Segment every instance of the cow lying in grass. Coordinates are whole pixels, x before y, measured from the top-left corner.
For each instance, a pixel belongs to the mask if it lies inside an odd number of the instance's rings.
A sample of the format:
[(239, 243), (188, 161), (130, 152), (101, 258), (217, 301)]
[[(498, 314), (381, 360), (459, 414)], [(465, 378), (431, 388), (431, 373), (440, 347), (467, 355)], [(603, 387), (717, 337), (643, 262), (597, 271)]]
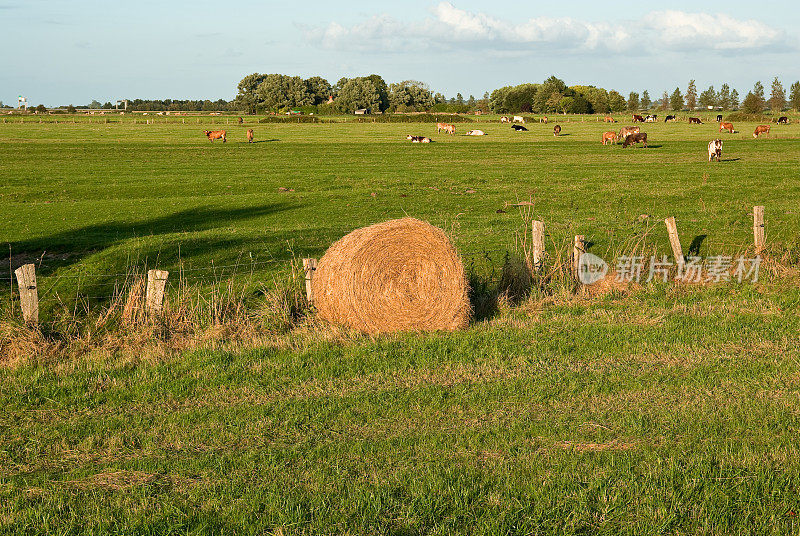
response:
[(719, 163), (721, 160), (723, 141), (719, 139), (709, 141), (708, 148), (708, 162), (715, 160)]
[(529, 130), (525, 127), (520, 125), (512, 125), (512, 128), (516, 131), (518, 132), (523, 131), (527, 131)]
[(467, 136), (484, 136), (485, 134), (485, 132), (481, 130), (471, 130), (466, 133)]
[(205, 130), (204, 133), (208, 138), (212, 142), (217, 139), (222, 139), (223, 143), (226, 142), (226, 130), (212, 131)]
[(423, 136), (418, 136), (408, 135), (406, 139), (412, 141), (412, 143), (430, 143), (431, 139), (427, 137)]
[(647, 133), (637, 133), (635, 134), (629, 134), (625, 139), (623, 144), (623, 148), (627, 147), (631, 145), (635, 145), (637, 143), (642, 143), (645, 148), (647, 147)]

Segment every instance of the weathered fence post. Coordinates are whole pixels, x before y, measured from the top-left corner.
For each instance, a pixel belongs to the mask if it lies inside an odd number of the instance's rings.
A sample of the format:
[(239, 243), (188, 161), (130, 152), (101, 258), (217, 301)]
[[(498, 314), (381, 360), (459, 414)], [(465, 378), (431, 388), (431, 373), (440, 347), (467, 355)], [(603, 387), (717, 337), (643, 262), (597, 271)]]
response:
[(753, 225), (754, 239), (756, 254), (760, 254), (764, 248), (765, 242), (764, 206), (754, 206), (753, 211), (754, 221)]
[(311, 258), (303, 258), (303, 266), (305, 273), (305, 284), (307, 300), (310, 307), (314, 305), (314, 301), (312, 283), (314, 272), (317, 267), (317, 259)]
[(665, 218), (665, 222), (667, 229), (670, 243), (679, 273), (683, 273), (684, 263), (685, 263), (675, 221), (674, 217)]
[(23, 314), (23, 318), (26, 323), (38, 323), (39, 306), (38, 303), (38, 295), (34, 264), (26, 264), (16, 269), (15, 274), (17, 279), (20, 296), (20, 301)]
[(163, 309), (163, 304), (166, 284), (169, 273), (169, 271), (153, 269), (148, 271), (147, 275), (146, 298), (146, 311), (150, 314), (160, 314)]
[(583, 253), (585, 253), (585, 239), (584, 235), (576, 235), (574, 239), (573, 256), (573, 273), (576, 279), (580, 281), (580, 258)]
[(532, 268), (537, 271), (542, 267), (545, 249), (544, 238), (544, 222), (535, 219), (532, 223)]

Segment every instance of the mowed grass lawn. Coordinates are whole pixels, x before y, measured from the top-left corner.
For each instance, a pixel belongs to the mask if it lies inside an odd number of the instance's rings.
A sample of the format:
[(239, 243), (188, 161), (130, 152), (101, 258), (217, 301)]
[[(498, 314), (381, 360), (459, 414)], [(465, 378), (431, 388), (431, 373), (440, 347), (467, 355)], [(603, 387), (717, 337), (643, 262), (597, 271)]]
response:
[[(767, 277), (758, 284), (699, 286), (650, 284), (626, 297), (539, 296), (458, 333), (335, 338), (301, 334), (292, 349), (194, 350), (163, 360), (95, 353), (63, 362), (24, 362), (0, 369), (0, 526), (5, 533), (482, 534), (791, 534), (800, 532), (800, 291), (796, 277)], [(770, 249), (793, 249), (799, 232), (797, 177), (800, 170), (800, 125), (774, 126), (771, 138), (752, 140), (753, 124), (737, 124), (738, 134), (724, 136), (723, 163), (706, 163), (706, 143), (717, 136), (715, 125), (647, 124), (651, 148), (603, 147), (598, 140), (606, 125), (571, 121), (555, 139), (551, 125), (530, 125), (526, 134), (492, 122), (456, 126), (486, 130), (486, 138), (447, 137), (426, 124), (257, 124), (255, 144), (242, 143), (246, 127), (228, 127), (230, 142), (210, 144), (202, 135), (203, 124), (0, 124), (0, 231), (15, 261), (40, 258), (41, 287), (74, 293), (78, 274), (125, 272), (133, 264), (196, 267), (321, 254), (331, 242), (356, 227), (408, 214), (447, 228), (462, 252), (511, 249), (523, 218), (508, 202), (534, 199), (534, 215), (547, 223), (552, 247), (584, 233), (598, 255), (611, 254), (652, 225), (647, 238), (660, 253), (670, 253), (661, 219), (675, 215), (684, 245), (704, 234), (700, 254), (737, 253), (752, 243), (752, 205), (765, 205)], [(405, 134), (432, 135), (436, 144), (411, 145)], [(256, 265), (265, 280), (283, 263)]]

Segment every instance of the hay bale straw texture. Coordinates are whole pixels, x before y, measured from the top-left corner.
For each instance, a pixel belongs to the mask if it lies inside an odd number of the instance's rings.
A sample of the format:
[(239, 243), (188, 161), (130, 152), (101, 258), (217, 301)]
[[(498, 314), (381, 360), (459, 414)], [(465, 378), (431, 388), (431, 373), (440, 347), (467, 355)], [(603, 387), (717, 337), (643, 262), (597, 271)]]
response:
[(403, 218), (373, 225), (353, 231), (332, 245), (320, 260), (312, 281), (312, 289), (318, 317), (331, 322), (348, 326), (362, 332), (373, 334), (403, 331), (425, 331), (454, 330), (466, 328), (471, 314), (463, 265), (459, 256), (443, 231), (425, 222), (412, 218)]

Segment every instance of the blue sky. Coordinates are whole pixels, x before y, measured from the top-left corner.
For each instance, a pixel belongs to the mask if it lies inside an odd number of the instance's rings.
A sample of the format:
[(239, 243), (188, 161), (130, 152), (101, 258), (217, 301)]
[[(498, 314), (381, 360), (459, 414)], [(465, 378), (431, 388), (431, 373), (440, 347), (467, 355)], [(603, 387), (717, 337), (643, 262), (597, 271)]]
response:
[(542, 80), (553, 73), (571, 84), (593, 84), (623, 92), (648, 90), (653, 98), (695, 78), (699, 89), (727, 82), (744, 94), (759, 79), (767, 86), (776, 74), (787, 85), (800, 78), (800, 40), (797, 36), (800, 5), (791, 1), (620, 2), (582, 1), (563, 2), (539, 1), (408, 0), (401, 2), (306, 0), (302, 2), (238, 0), (195, 1), (0, 0), (0, 23), (6, 44), (0, 65), (0, 101), (14, 105), (18, 94), (27, 95), (31, 104), (86, 104), (92, 99), (113, 101), (119, 98), (233, 98), (238, 80), (247, 74), (277, 72), (307, 77), (319, 74), (334, 82), (341, 77), (380, 73), (388, 82), (409, 79), (424, 80), (435, 90), (451, 96), (458, 92), (478, 96), (499, 86)]

